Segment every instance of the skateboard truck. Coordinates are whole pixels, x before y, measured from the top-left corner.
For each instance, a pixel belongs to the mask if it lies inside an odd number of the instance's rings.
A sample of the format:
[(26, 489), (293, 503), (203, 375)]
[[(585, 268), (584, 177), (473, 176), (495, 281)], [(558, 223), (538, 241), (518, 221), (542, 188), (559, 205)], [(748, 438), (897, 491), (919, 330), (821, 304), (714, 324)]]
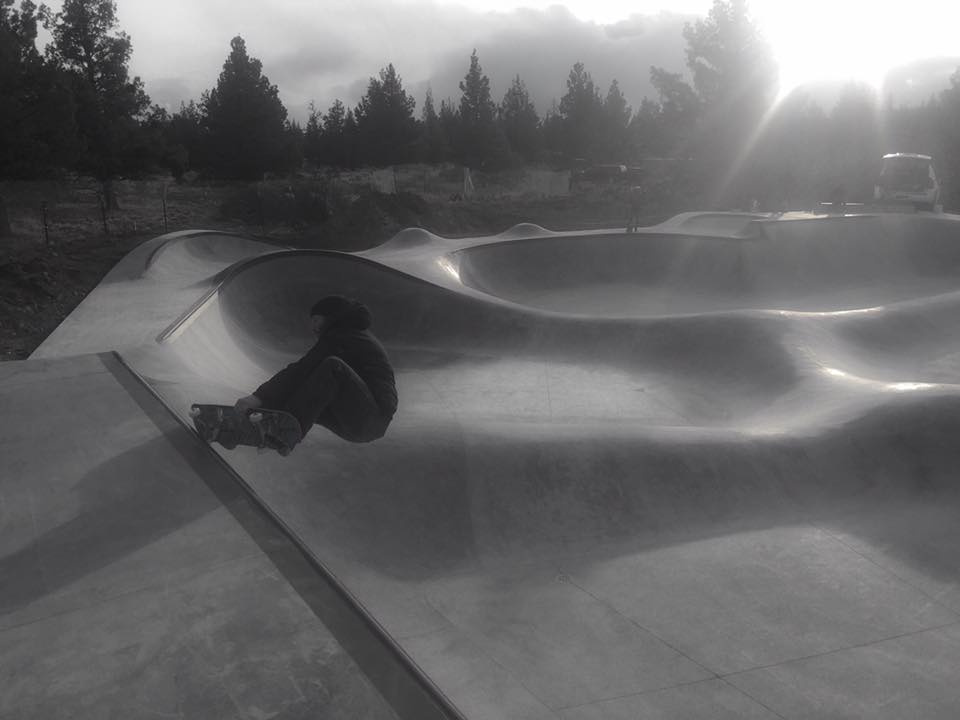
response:
[(217, 421), (212, 426), (201, 418), (203, 414), (200, 408), (195, 407), (191, 407), (188, 414), (204, 441), (210, 443), (215, 442), (219, 435), (223, 418), (222, 410), (217, 412)]

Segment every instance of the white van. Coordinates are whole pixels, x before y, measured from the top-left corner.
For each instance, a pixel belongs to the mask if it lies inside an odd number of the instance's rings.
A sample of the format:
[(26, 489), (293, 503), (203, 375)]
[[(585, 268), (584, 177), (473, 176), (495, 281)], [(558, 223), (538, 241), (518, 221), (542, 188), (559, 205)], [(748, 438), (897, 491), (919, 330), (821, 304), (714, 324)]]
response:
[(912, 204), (916, 209), (931, 210), (940, 209), (940, 186), (935, 173), (931, 156), (911, 153), (894, 153), (883, 156), (880, 175), (874, 190), (874, 200), (880, 203), (897, 204)]

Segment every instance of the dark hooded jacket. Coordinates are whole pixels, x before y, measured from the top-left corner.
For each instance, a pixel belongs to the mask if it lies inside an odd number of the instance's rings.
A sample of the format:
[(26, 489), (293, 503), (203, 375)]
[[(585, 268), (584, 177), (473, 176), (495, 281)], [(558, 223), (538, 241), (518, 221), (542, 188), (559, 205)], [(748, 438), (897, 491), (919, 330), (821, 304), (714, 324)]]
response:
[(369, 330), (373, 318), (367, 307), (358, 301), (352, 299), (343, 301), (343, 307), (334, 315), (327, 316), (327, 324), (315, 345), (299, 360), (289, 365), (260, 386), (254, 393), (264, 407), (283, 407), (288, 399), (325, 359), (335, 356), (344, 361), (367, 385), (385, 417), (392, 418), (397, 409), (398, 401), (393, 370), (385, 349)]

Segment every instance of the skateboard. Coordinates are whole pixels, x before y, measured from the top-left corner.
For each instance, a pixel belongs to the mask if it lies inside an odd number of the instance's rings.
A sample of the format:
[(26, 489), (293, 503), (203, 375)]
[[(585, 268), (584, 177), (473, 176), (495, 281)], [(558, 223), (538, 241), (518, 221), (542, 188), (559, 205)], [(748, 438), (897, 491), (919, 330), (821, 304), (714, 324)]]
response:
[(283, 411), (259, 408), (248, 411), (244, 414), (240, 413), (232, 406), (209, 404), (192, 404), (189, 414), (198, 434), (207, 443), (216, 442), (228, 449), (233, 449), (238, 445), (242, 445), (276, 450), (282, 457), (288, 455), (302, 438), (302, 434), (299, 423), (295, 417)]

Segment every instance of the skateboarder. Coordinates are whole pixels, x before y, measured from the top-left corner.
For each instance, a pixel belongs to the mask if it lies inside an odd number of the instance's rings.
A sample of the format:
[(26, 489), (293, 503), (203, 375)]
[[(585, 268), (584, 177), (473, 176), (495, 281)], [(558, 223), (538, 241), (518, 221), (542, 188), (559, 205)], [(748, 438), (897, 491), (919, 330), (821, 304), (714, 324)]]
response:
[(310, 320), (317, 342), (302, 358), (284, 368), (249, 395), (236, 401), (236, 408), (241, 414), (260, 407), (283, 410), (296, 417), (305, 436), (313, 424), (319, 424), (350, 442), (370, 442), (383, 436), (397, 409), (398, 402), (393, 369), (383, 346), (370, 331), (372, 316), (368, 308), (359, 301), (337, 295), (321, 298), (310, 310)]

